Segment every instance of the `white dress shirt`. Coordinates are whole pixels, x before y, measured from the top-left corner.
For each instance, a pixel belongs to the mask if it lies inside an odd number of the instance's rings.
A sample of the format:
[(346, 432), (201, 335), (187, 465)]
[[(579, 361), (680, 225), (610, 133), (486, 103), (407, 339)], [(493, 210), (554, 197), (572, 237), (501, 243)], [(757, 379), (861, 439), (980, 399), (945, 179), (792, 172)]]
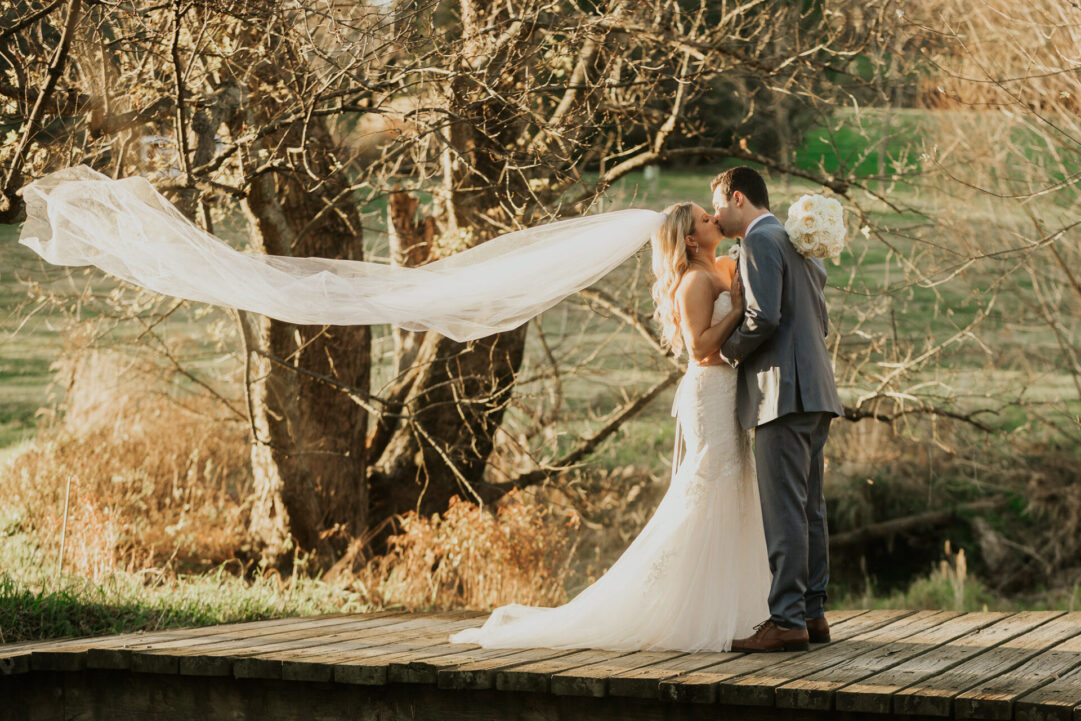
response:
[(767, 212), (767, 213), (757, 217), (750, 222), (744, 234), (744, 239), (748, 235), (756, 224), (760, 221), (768, 217), (776, 217), (771, 213)]

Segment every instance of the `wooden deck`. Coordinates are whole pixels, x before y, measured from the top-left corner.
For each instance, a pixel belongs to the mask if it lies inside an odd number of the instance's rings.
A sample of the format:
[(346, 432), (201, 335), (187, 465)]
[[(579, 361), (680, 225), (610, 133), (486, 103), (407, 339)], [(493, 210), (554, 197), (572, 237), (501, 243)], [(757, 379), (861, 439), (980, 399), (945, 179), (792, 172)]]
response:
[(521, 650), (487, 650), (446, 643), (449, 632), (482, 624), (485, 615), (471, 612), (432, 614), (389, 613), (285, 619), (184, 630), (0, 646), (0, 719), (335, 719), (629, 719), (997, 719), (1081, 721), (1081, 613), (1046, 612), (998, 613), (879, 611), (832, 611), (833, 643), (804, 652), (770, 654)]

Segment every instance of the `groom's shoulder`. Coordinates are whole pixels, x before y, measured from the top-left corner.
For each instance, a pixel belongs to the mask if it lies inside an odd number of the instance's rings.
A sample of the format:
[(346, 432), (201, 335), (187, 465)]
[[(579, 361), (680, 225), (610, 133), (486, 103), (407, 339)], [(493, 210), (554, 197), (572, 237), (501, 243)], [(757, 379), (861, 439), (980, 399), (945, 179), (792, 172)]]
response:
[(787, 232), (782, 222), (775, 216), (771, 214), (762, 219), (756, 227), (754, 231), (760, 231), (765, 234), (775, 238), (780, 238), (787, 239)]
[(771, 216), (759, 222), (746, 236), (743, 241), (755, 247), (771, 246), (781, 248), (781, 243), (788, 241), (788, 235), (783, 225), (775, 217)]

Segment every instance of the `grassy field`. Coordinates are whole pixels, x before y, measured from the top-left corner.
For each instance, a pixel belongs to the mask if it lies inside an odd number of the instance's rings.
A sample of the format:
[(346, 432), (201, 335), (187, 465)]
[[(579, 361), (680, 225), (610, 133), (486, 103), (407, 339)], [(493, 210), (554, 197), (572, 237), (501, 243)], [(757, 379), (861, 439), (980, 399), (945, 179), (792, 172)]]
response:
[(0, 225), (0, 246), (5, 262), (0, 269), (0, 332), (3, 336), (3, 351), (0, 355), (0, 448), (5, 448), (32, 436), (35, 413), (46, 402), (46, 390), (52, 377), (50, 366), (61, 350), (60, 339), (53, 324), (59, 319), (35, 314), (29, 305), (26, 288), (21, 284), (20, 279), (40, 278), (47, 270), (34, 253), (16, 243), (19, 227)]

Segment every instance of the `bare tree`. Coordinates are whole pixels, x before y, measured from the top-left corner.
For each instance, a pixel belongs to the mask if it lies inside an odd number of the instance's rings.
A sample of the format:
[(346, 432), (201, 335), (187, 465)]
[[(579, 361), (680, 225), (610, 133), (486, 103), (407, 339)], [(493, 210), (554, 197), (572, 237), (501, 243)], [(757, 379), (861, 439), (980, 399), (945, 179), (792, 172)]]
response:
[[(495, 3), (470, 0), (386, 3), (173, 2), (93, 6), (28, 1), (5, 14), (0, 49), (5, 119), (16, 127), (17, 152), (4, 154), (6, 220), (18, 217), (17, 184), (50, 168), (85, 161), (115, 176), (148, 172), (188, 215), (212, 230), (242, 210), (253, 250), (274, 254), (364, 258), (365, 225), (389, 206), (392, 262), (420, 265), (510, 230), (588, 211), (618, 180), (643, 167), (676, 161), (746, 160), (845, 194), (854, 179), (805, 170), (753, 148), (746, 135), (760, 98), (791, 95), (816, 108), (874, 85), (846, 68), (880, 36), (887, 9), (851, 14), (852, 3), (803, 9), (779, 0), (736, 5), (671, 0)], [(464, 344), (431, 333), (399, 336), (392, 380), (383, 391), (372, 392), (373, 352), (369, 329), (302, 327), (239, 316), (257, 490), (251, 530), (268, 561), (283, 562), (294, 543), (330, 564), (352, 539), (378, 543), (388, 530), (382, 521), (406, 510), (440, 511), (453, 494), (487, 502), (584, 458), (678, 377), (668, 359), (661, 379), (615, 406), (599, 428), (562, 453), (497, 480), (485, 472), (522, 368), (530, 326)], [(588, 300), (639, 330), (655, 354), (657, 343), (636, 304), (602, 294)], [(727, 126), (702, 113), (719, 100), (739, 111)]]

